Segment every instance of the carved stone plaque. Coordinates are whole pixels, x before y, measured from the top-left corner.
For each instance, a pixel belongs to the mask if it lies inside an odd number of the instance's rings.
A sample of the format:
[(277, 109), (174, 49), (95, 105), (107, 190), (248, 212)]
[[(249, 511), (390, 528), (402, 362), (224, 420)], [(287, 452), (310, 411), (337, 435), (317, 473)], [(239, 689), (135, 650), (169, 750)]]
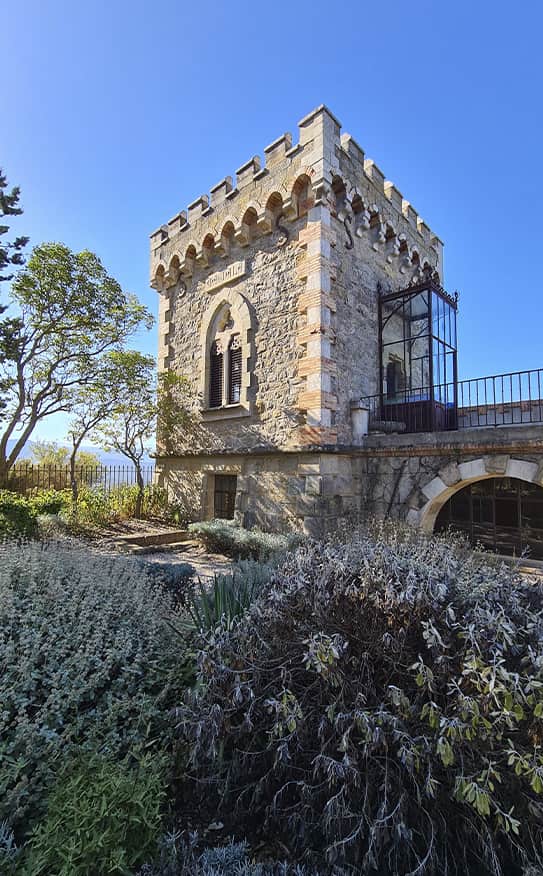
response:
[(245, 260), (232, 263), (228, 268), (210, 275), (205, 282), (205, 291), (210, 292), (228, 283), (241, 277), (245, 274), (246, 267)]

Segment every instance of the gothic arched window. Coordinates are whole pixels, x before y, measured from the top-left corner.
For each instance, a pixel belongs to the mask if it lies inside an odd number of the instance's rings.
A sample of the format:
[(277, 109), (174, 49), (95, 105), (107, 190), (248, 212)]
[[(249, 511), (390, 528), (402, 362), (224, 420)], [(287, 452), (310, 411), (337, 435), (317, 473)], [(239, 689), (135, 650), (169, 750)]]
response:
[(251, 396), (251, 370), (254, 366), (254, 354), (253, 347), (254, 329), (248, 304), (242, 295), (232, 290), (226, 290), (222, 301), (211, 303), (203, 318), (200, 331), (202, 356), (200, 381), (202, 405), (202, 412), (206, 418), (212, 420), (233, 418), (251, 415), (253, 400)]
[(242, 401), (243, 371), (243, 346), (240, 328), (232, 317), (230, 308), (227, 306), (219, 310), (215, 318), (208, 351), (208, 371), (209, 375), (208, 390), (208, 408), (219, 408), (230, 405), (239, 405)]

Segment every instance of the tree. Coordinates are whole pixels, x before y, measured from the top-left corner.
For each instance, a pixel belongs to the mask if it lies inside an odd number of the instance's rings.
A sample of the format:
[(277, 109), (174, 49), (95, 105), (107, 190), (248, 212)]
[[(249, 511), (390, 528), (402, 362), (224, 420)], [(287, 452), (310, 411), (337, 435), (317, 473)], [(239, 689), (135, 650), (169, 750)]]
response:
[(171, 435), (175, 429), (188, 425), (191, 417), (187, 410), (189, 386), (187, 379), (172, 372), (164, 372), (157, 376), (155, 358), (133, 350), (109, 353), (112, 375), (116, 372), (117, 397), (104, 420), (97, 425), (96, 432), (102, 436), (105, 449), (113, 449), (127, 457), (135, 465), (138, 490), (135, 512), (136, 518), (141, 517), (143, 508), (144, 484), (142, 469), (142, 460), (155, 433), (159, 436)]
[[(28, 242), (28, 237), (18, 236), (11, 242), (1, 240), (9, 230), (9, 226), (1, 222), (0, 227), (0, 283), (10, 281), (13, 274), (4, 272), (12, 266), (21, 266), (24, 260), (22, 251)], [(7, 216), (16, 216), (21, 215), (23, 211), (19, 204), (20, 191), (18, 187), (14, 187), (9, 191), (6, 177), (0, 168), (0, 220)], [(0, 366), (5, 362), (6, 356), (19, 329), (19, 321), (15, 318), (6, 317), (0, 323), (0, 337), (5, 342), (0, 344)], [(0, 414), (6, 407), (5, 396), (10, 383), (0, 376)], [(0, 315), (7, 311), (7, 306), (0, 302)]]
[[(21, 266), (24, 260), (22, 251), (28, 242), (28, 237), (18, 236), (11, 242), (0, 241), (0, 281), (11, 281), (13, 274), (4, 274), (4, 271), (12, 266)], [(6, 216), (16, 216), (22, 214), (23, 210), (19, 205), (20, 191), (19, 187), (13, 187), (11, 191), (7, 191), (8, 182), (3, 172), (0, 168), (0, 219)], [(9, 230), (9, 226), (0, 223), (0, 237), (4, 236)], [(2, 307), (1, 313), (6, 308)]]
[[(69, 446), (60, 445), (54, 441), (39, 441), (31, 442), (32, 463), (37, 465), (65, 467), (69, 464), (71, 453)], [(96, 467), (100, 465), (100, 459), (97, 454), (90, 451), (81, 451), (77, 452), (76, 464), (80, 466)]]
[[(60, 243), (46, 243), (35, 248), (26, 266), (15, 278), (12, 284), (12, 293), (17, 312), (17, 331), (11, 333), (0, 330), (0, 377), (5, 389), (5, 407), (0, 413), (4, 428), (0, 435), (0, 482), (4, 479), (38, 423), (51, 414), (70, 410), (75, 394), (80, 387), (91, 383), (99, 361), (105, 352), (121, 349), (127, 338), (142, 324), (150, 327), (153, 321), (149, 312), (133, 295), (125, 293), (118, 282), (108, 274), (97, 256), (89, 251), (75, 253)], [(12, 450), (8, 451), (8, 441), (17, 434)]]
[(98, 360), (93, 371), (92, 381), (82, 384), (73, 395), (71, 410), (72, 417), (68, 434), (71, 442), (71, 450), (68, 457), (68, 463), (70, 467), (70, 478), (74, 507), (77, 502), (78, 494), (78, 483), (76, 475), (76, 466), (82, 455), (80, 448), (83, 441), (91, 437), (100, 423), (108, 416), (117, 397), (122, 388), (119, 384), (119, 368), (114, 358), (106, 354)]

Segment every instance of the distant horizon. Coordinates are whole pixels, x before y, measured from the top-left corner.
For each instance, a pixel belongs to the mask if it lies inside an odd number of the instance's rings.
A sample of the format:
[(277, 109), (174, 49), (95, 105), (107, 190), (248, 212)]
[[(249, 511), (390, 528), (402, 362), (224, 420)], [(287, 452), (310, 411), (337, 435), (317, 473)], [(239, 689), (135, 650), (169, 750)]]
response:
[[(117, 452), (103, 450), (100, 446), (89, 443), (81, 446), (80, 450), (86, 452), (92, 452), (99, 458), (102, 465), (132, 465), (131, 461), (125, 456)], [(32, 453), (30, 445), (36, 441), (43, 441), (49, 443), (53, 443), (53, 439), (31, 438), (24, 446), (16, 460), (29, 459)], [(143, 458), (143, 465), (155, 465), (155, 459), (146, 453)], [(54, 441), (58, 446), (70, 448), (69, 442), (56, 440)], [(14, 446), (16, 439), (8, 439), (8, 449)]]

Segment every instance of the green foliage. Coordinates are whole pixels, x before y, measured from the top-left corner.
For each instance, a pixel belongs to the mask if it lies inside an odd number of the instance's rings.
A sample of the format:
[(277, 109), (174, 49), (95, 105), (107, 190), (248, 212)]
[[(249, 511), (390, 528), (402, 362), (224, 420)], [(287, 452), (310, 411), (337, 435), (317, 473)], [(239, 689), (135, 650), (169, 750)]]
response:
[[(125, 484), (119, 486), (110, 492), (106, 492), (99, 486), (92, 487), (84, 486), (79, 489), (75, 514), (70, 490), (34, 490), (27, 496), (5, 490), (0, 490), (0, 535), (9, 535), (31, 537), (37, 533), (39, 522), (47, 526), (47, 521), (37, 521), (39, 516), (46, 515), (59, 516), (60, 522), (74, 531), (103, 527), (135, 516), (138, 497), (138, 486)], [(156, 485), (147, 485), (143, 492), (142, 517), (168, 519), (168, 502), (166, 490)]]
[(161, 810), (165, 800), (165, 764), (161, 758), (149, 755), (141, 757), (136, 765), (94, 754), (76, 758), (61, 771), (48, 799), (46, 816), (33, 830), (23, 861), (24, 876), (100, 876), (129, 873), (155, 852), (161, 825)]
[(0, 490), (0, 536), (18, 536), (31, 537), (35, 535), (37, 531), (37, 513), (28, 500), (24, 497), (6, 490)]
[(69, 507), (69, 491), (59, 491), (52, 488), (47, 490), (41, 490), (37, 491), (27, 499), (30, 508), (38, 515), (49, 514), (56, 515)]
[(188, 383), (185, 378), (173, 373), (157, 376), (155, 359), (134, 350), (110, 351), (108, 358), (112, 375), (111, 382), (116, 386), (116, 394), (105, 416), (95, 426), (96, 433), (101, 436), (105, 449), (113, 449), (127, 457), (135, 465), (138, 488), (134, 516), (139, 517), (143, 515), (143, 480), (141, 472), (141, 462), (150, 441), (155, 435), (157, 428), (171, 430), (190, 419), (183, 405), (183, 396), (187, 391)]
[[(106, 492), (100, 487), (81, 487), (78, 493), (76, 516), (71, 521), (75, 524), (82, 524), (86, 526), (105, 526), (111, 523), (132, 518), (136, 515), (136, 509), (139, 491), (136, 485), (123, 484), (119, 486), (110, 492)], [(163, 489), (154, 485), (147, 485), (144, 489), (141, 516), (150, 518), (167, 516), (167, 495)]]
[[(109, 275), (96, 255), (86, 250), (78, 253), (59, 243), (44, 243), (34, 249), (25, 267), (16, 276), (11, 286), (12, 305), (15, 316), (11, 318), (12, 329), (4, 331), (5, 320), (0, 329), (0, 383), (4, 391), (5, 407), (1, 414), (6, 426), (0, 436), (0, 474), (4, 479), (37, 425), (42, 419), (60, 411), (69, 411), (77, 388), (92, 381), (94, 364), (109, 350), (118, 350), (140, 325), (152, 325), (152, 317), (134, 296), (124, 293), (118, 282)], [(8, 452), (8, 440), (16, 439)]]
[(301, 540), (301, 536), (292, 534), (284, 535), (264, 532), (257, 529), (246, 529), (237, 525), (232, 521), (220, 519), (200, 522), (190, 524), (189, 528), (203, 543), (207, 550), (236, 558), (249, 558), (267, 560), (275, 554), (293, 549)]
[[(28, 238), (19, 236), (12, 242), (0, 241), (0, 282), (8, 281), (12, 279), (13, 274), (4, 274), (3, 272), (6, 268), (22, 266), (24, 260), (22, 251), (28, 242)], [(14, 187), (8, 191), (8, 183), (6, 177), (0, 168), (0, 219), (9, 216), (16, 216), (22, 214), (22, 209), (19, 205), (20, 191), (19, 187)], [(10, 228), (2, 223), (0, 227), (0, 237), (7, 233)]]
[(235, 621), (243, 615), (261, 592), (264, 585), (268, 583), (273, 573), (274, 567), (270, 564), (247, 560), (238, 562), (230, 574), (215, 575), (211, 585), (201, 582), (188, 593), (187, 610), (191, 626), (198, 631), (212, 631), (220, 625), (230, 629)]
[(0, 819), (6, 819), (19, 835), (28, 830), (43, 811), (44, 802), (58, 766), (73, 751), (95, 751), (117, 760), (144, 747), (148, 750), (162, 744), (167, 709), (175, 690), (180, 691), (184, 682), (183, 649), (170, 623), (177, 621), (170, 599), (136, 559), (99, 555), (72, 544), (29, 542), (16, 547), (8, 541), (0, 545), (0, 808)]
[(183, 750), (190, 749), (192, 768), (192, 805), (233, 827), (242, 823), (250, 840), (264, 832), (288, 845), (296, 855), (313, 851), (316, 860), (357, 873), (397, 876), (408, 873), (489, 874), (519, 874), (530, 865), (537, 867), (543, 842), (543, 629), (541, 617), (543, 586), (526, 582), (510, 567), (474, 554), (455, 538), (428, 538), (408, 528), (384, 524), (354, 533), (346, 542), (305, 545), (276, 570), (271, 584), (232, 628), (217, 628), (202, 638), (197, 682), (175, 714)]
[[(39, 465), (65, 467), (69, 464), (70, 448), (59, 444), (53, 441), (35, 441), (31, 443), (32, 463)], [(100, 465), (100, 459), (97, 454), (87, 451), (79, 451), (76, 456), (76, 466), (81, 467), (96, 467)]]

